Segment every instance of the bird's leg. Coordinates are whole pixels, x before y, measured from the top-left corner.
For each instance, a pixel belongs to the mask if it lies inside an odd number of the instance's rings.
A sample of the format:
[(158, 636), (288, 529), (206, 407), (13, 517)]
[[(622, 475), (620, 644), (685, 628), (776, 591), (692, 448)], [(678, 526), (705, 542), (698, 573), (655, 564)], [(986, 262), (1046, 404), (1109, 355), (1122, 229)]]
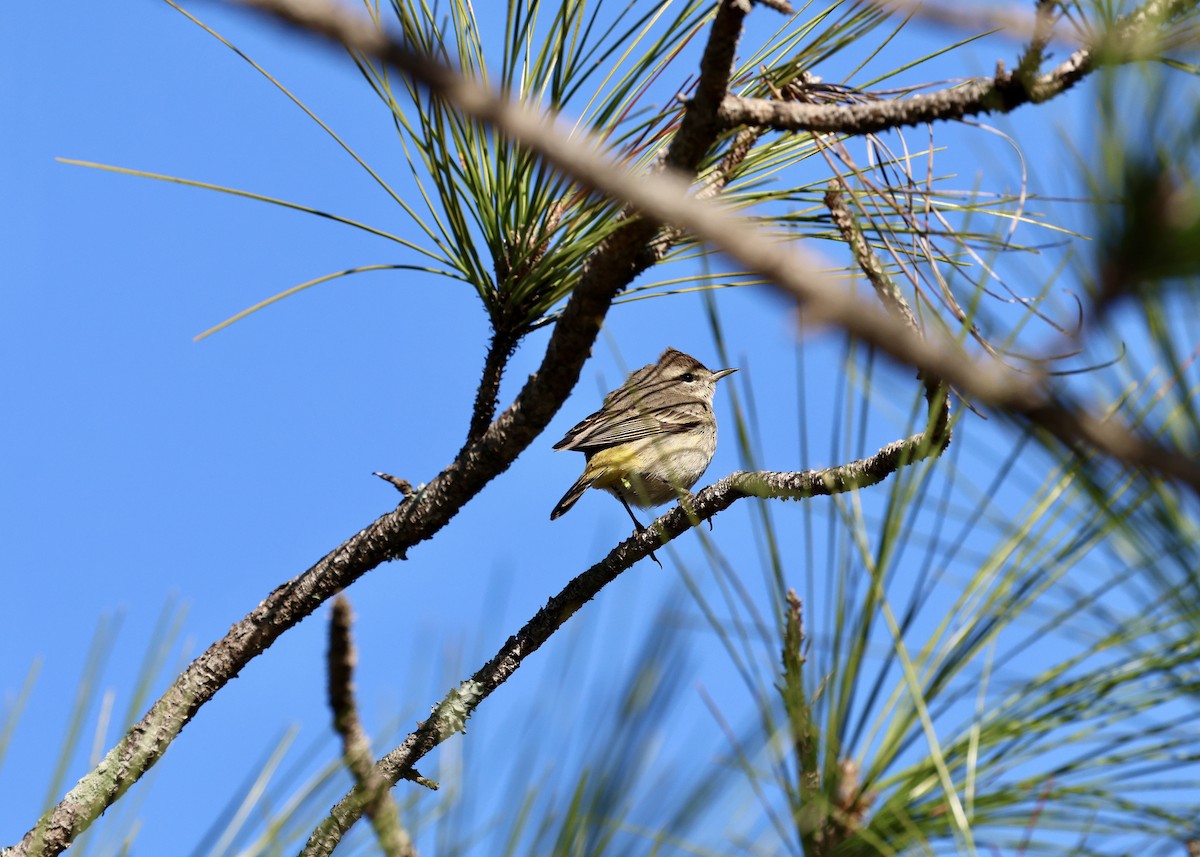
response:
[(618, 498), (622, 503), (634, 524), (639, 534), (645, 531), (645, 528), (636, 517), (632, 511), (631, 507), (625, 499), (623, 495), (617, 494)]
[[(630, 506), (621, 492), (615, 492), (617, 497), (622, 503), (636, 527), (636, 530), (639, 535), (645, 532), (645, 528), (635, 516)], [(648, 554), (661, 569), (663, 564), (657, 558), (651, 549)]]

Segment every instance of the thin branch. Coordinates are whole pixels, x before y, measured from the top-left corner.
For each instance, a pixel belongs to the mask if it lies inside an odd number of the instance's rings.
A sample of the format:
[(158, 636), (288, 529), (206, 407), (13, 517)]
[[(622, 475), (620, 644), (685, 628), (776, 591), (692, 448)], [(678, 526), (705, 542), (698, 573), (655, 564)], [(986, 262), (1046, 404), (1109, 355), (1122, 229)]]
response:
[(1037, 0), (1033, 30), (1029, 44), (1019, 60), (1015, 72), (1016, 77), (1028, 84), (1032, 83), (1043, 62), (1046, 49), (1053, 35), (1058, 0)]
[[(861, 229), (856, 222), (843, 197), (844, 185), (835, 180), (823, 198), (834, 222), (885, 309), (908, 329), (911, 335), (920, 338), (924, 337), (915, 316), (898, 285), (887, 274), (881, 261), (871, 249)], [(951, 438), (949, 387), (936, 377), (922, 372), (925, 385), (925, 395), (930, 411), (930, 424), (927, 430), (928, 439), (922, 436), (917, 445), (929, 443), (938, 449), (939, 454), (949, 445)]]
[[(1196, 0), (1153, 0), (1134, 13), (1119, 20), (1107, 36), (1073, 52), (1064, 62), (1045, 74), (1034, 76), (1006, 71), (1001, 63), (992, 78), (976, 78), (963, 85), (935, 92), (918, 94), (906, 99), (882, 100), (852, 104), (813, 104), (726, 95), (718, 114), (727, 127), (762, 125), (781, 130), (852, 134), (864, 134), (937, 121), (952, 120), (985, 113), (1007, 113), (1026, 104), (1038, 104), (1064, 93), (1100, 66), (1149, 57), (1147, 31), (1196, 7)], [(1037, 20), (1045, 26), (1046, 19), (1040, 14)], [(1035, 38), (1049, 38), (1045, 33)]]
[[(416, 761), (463, 727), (479, 703), (513, 674), (524, 658), (539, 648), (564, 622), (624, 570), (691, 527), (711, 518), (743, 495), (792, 499), (849, 491), (880, 482), (903, 466), (941, 454), (951, 440), (948, 388), (937, 380), (925, 381), (929, 412), (927, 430), (886, 446), (870, 458), (826, 470), (797, 473), (736, 473), (695, 496), (612, 550), (605, 560), (578, 576), (527, 623), (490, 662), (457, 687), (433, 709), (433, 715), (400, 745), (376, 764), (375, 772), (393, 782), (404, 776)], [(901, 291), (889, 280), (858, 229), (837, 188), (826, 194), (826, 201), (859, 262), (873, 284), (882, 303), (919, 337), (921, 333)], [(360, 815), (361, 789), (355, 789), (343, 798), (310, 837), (302, 857), (326, 857)], [(785, 646), (784, 663), (795, 667), (794, 681), (798, 683), (802, 637), (798, 603), (789, 602), (796, 614), (788, 616), (789, 644)], [(797, 748), (806, 786), (814, 796), (821, 782), (815, 759), (815, 730)], [(730, 156), (740, 162), (754, 142), (748, 137), (734, 147)], [(705, 512), (705, 498), (722, 485), (711, 511)], [(810, 832), (814, 835), (825, 823), (817, 819)], [(792, 642), (798, 662), (788, 660)], [(800, 711), (788, 711), (799, 719)]]
[[(478, 387), (464, 449), (483, 435), (494, 419), (503, 373), (519, 341), (527, 330), (510, 321), (503, 307), (498, 306), (491, 309), (492, 336), (486, 354), (482, 380)], [(537, 246), (532, 248), (525, 246), (530, 242), (510, 234), (503, 250), (495, 261), (498, 290), (509, 284), (522, 281), (543, 257), (550, 244), (550, 236), (558, 226), (567, 207), (565, 201), (560, 200), (551, 207), (538, 231), (543, 238)]]
[(343, 594), (334, 600), (330, 623), (327, 665), (328, 679), (328, 699), (333, 715), (334, 726), (342, 740), (344, 759), (362, 796), (364, 810), (371, 822), (380, 845), (387, 857), (416, 857), (417, 853), (408, 834), (400, 827), (397, 807), (389, 791), (391, 784), (374, 772), (369, 740), (359, 718), (354, 692), (353, 675), (356, 662), (356, 653), (351, 634), (352, 614), (349, 602)]
[(489, 343), (484, 365), (483, 376), (477, 388), (475, 402), (466, 440), (464, 444), (463, 451), (482, 436), (490, 425), (494, 417), (497, 404), (501, 380), (508, 361), (516, 348), (517, 340), (511, 330), (496, 327)]
[[(1073, 86), (1087, 72), (1055, 77), (1047, 74), (1038, 80), (1046, 85), (1038, 89), (1027, 88), (1001, 67), (993, 79), (977, 78), (961, 86), (930, 93), (919, 93), (906, 99), (882, 100), (849, 104), (812, 104), (728, 95), (721, 105), (720, 116), (729, 128), (747, 124), (768, 126), (778, 130), (815, 132), (860, 135), (942, 120), (953, 120), (983, 113), (1005, 113), (1031, 101), (1035, 90), (1047, 99)], [(1058, 91), (1050, 92), (1050, 84), (1055, 84)]]
[(414, 496), (415, 492), (410, 482), (404, 479), (379, 471), (377, 471), (372, 474), (387, 482), (392, 485), (403, 495), (404, 499), (408, 499)]
[(862, 231), (858, 226), (843, 198), (843, 185), (834, 180), (824, 197), (824, 201), (831, 214), (834, 224), (838, 229), (883, 305), (916, 336), (922, 336), (914, 314), (896, 283), (888, 276), (881, 261), (870, 248)]
[(793, 793), (793, 816), (800, 838), (803, 854), (808, 855), (819, 855), (824, 812), (819, 800), (821, 781), (819, 754), (820, 734), (819, 727), (813, 719), (811, 705), (805, 690), (803, 670), (806, 660), (804, 652), (805, 639), (801, 598), (790, 588), (786, 596), (787, 610), (784, 619), (784, 637), (782, 651), (782, 683), (779, 690), (783, 700), (790, 728), (793, 752), (798, 775), (798, 787)]
[[(448, 738), (461, 730), (478, 705), (502, 684), (587, 602), (625, 571), (657, 549), (747, 497), (792, 500), (839, 494), (876, 484), (900, 468), (937, 453), (922, 433), (888, 444), (872, 456), (832, 468), (794, 472), (735, 472), (697, 493), (659, 517), (652, 524), (614, 547), (605, 558), (574, 578), (501, 647), (495, 656), (433, 707), (431, 716), (401, 744), (377, 762), (374, 771), (395, 784), (415, 763)], [(361, 798), (352, 790), (335, 805), (324, 823), (313, 832), (301, 857), (326, 857), (361, 814)]]
[[(697, 89), (665, 159), (671, 169), (656, 175), (631, 174), (620, 162), (602, 155), (595, 137), (565, 134), (537, 111), (507, 99), (394, 41), (362, 18), (322, 0), (244, 0), (254, 6), (331, 39), (354, 51), (383, 59), (475, 119), (489, 123), (584, 186), (629, 204), (643, 215), (619, 227), (589, 259), (552, 334), (541, 366), (504, 413), (421, 491), (338, 547), (307, 571), (278, 588), (187, 668), (150, 710), (9, 854), (58, 854), (160, 758), (176, 735), (217, 691), (283, 633), (366, 572), (436, 534), (474, 496), (513, 461), (544, 428), (573, 388), (614, 296), (630, 282), (638, 255), (666, 221), (714, 245), (804, 302), (808, 316), (831, 322), (888, 354), (954, 386), (968, 396), (1020, 415), (1073, 444), (1081, 440), (1131, 466), (1148, 468), (1185, 482), (1200, 493), (1200, 466), (1188, 457), (1146, 440), (1112, 420), (1102, 420), (1059, 399), (1040, 382), (995, 365), (975, 361), (954, 341), (927, 342), (913, 336), (904, 324), (827, 282), (810, 259), (758, 232), (750, 223), (688, 193), (688, 180), (722, 128), (716, 113), (726, 90), (738, 33), (748, 7), (745, 0), (725, 0), (718, 9)], [(899, 441), (862, 463), (809, 474), (736, 474), (714, 487), (709, 501), (724, 494), (799, 497), (874, 484), (912, 452)], [(660, 541), (652, 534), (632, 540), (621, 561), (641, 559)], [(1051, 73), (1067, 79), (1088, 65), (1082, 61)], [(1187, 4), (1163, 2), (1145, 8), (1184, 8)], [(687, 516), (662, 518), (669, 530)], [(890, 456), (893, 467), (877, 470)], [(720, 509), (706, 507), (709, 518)]]

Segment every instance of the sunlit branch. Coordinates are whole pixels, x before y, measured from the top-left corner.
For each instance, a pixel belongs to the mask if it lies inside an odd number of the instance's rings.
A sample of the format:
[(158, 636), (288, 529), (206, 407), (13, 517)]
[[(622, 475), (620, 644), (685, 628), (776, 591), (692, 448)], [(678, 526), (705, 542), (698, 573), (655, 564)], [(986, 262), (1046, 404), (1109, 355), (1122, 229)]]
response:
[[(745, 496), (792, 500), (846, 492), (879, 483), (902, 467), (940, 454), (950, 443), (949, 399), (946, 386), (934, 380), (925, 380), (929, 410), (927, 430), (888, 445), (869, 458), (818, 471), (790, 472), (738, 472), (681, 502), (680, 506), (658, 519), (655, 523), (614, 548), (603, 561), (580, 575), (540, 610), (492, 659), (433, 708), (433, 715), (400, 745), (376, 764), (375, 774), (395, 784), (419, 759), (462, 728), (479, 703), (516, 671), (523, 659), (540, 647), (569, 618), (626, 569), (687, 530), (712, 517)], [(863, 269), (874, 284), (881, 302), (920, 336), (915, 319), (901, 291), (882, 273), (882, 266), (863, 239), (838, 192), (831, 190), (825, 199)], [(302, 857), (325, 857), (361, 814), (361, 787), (344, 796), (310, 838)]]
[[(254, 658), (333, 595), (386, 560), (404, 557), (408, 548), (430, 538), (540, 434), (572, 390), (613, 299), (633, 279), (637, 255), (661, 228), (655, 218), (631, 217), (591, 254), (551, 335), (543, 362), (512, 404), (475, 442), (469, 443), (440, 474), (391, 511), (343, 543), (309, 569), (278, 588), (194, 661), (145, 715), (107, 754), (5, 857), (58, 854), (154, 765), (198, 710)], [(245, 0), (249, 4), (338, 42), (351, 51), (381, 58), (473, 118), (490, 123), (588, 186), (644, 209), (631, 194), (642, 183), (672, 188), (679, 197), (721, 131), (715, 113), (728, 83), (742, 22), (750, 6), (745, 0), (726, 0), (719, 5), (702, 59), (696, 94), (668, 147), (663, 175), (625, 176), (624, 169), (597, 154), (597, 144), (558, 132), (542, 113), (498, 95), (398, 43), (392, 42), (374, 24), (332, 3), (315, 0)]]
[[(857, 224), (843, 196), (843, 187), (835, 181), (823, 198), (834, 222), (885, 309), (904, 324), (914, 336), (922, 336), (917, 320), (898, 285), (889, 277), (880, 259), (871, 249), (862, 231)], [(930, 433), (932, 441), (941, 451), (950, 444), (951, 434), (949, 389), (934, 376), (926, 375), (924, 379), (927, 403), (934, 418)]]
[[(904, 323), (867, 305), (818, 274), (818, 266), (797, 249), (760, 233), (750, 223), (688, 193), (687, 181), (670, 170), (658, 175), (632, 174), (602, 153), (595, 141), (558, 132), (542, 115), (416, 55), (348, 13), (314, 0), (294, 5), (288, 0), (243, 0), (251, 4), (390, 61), (475, 118), (489, 122), (579, 182), (625, 202), (648, 217), (683, 228), (724, 251), (802, 301), (809, 316), (837, 326), (892, 356), (948, 383), (964, 395), (1031, 420), (1070, 444), (1081, 440), (1130, 466), (1149, 468), (1200, 490), (1200, 466), (1187, 457), (1134, 434), (1125, 424), (1099, 418), (1059, 398), (1038, 379), (989, 362), (976, 361), (948, 337), (929, 341), (913, 336)], [(509, 437), (520, 436), (514, 443), (527, 444), (526, 430), (545, 422), (577, 379), (583, 351), (577, 350), (595, 338), (589, 311), (606, 309), (611, 295), (582, 300), (578, 288), (560, 319), (540, 371), (529, 382), (513, 404), (463, 457), (499, 455), (510, 461)], [(717, 88), (709, 78), (720, 72), (727, 83), (729, 63), (715, 60), (716, 53), (728, 52), (729, 62), (745, 6), (733, 0), (720, 5), (695, 93), (667, 156), (667, 164), (680, 169), (691, 160), (692, 170), (705, 151), (687, 136), (692, 133), (716, 132), (713, 99)], [(635, 221), (611, 238), (610, 253), (599, 255), (616, 279), (629, 274), (631, 262), (656, 231)], [(1195, 4), (1163, 1), (1149, 4), (1114, 28), (1134, 41), (1131, 35)], [(1048, 75), (1056, 87), (1089, 71), (1094, 56), (1087, 49), (1076, 53)], [(408, 517), (430, 511), (430, 505), (418, 497)], [(453, 466), (438, 477), (452, 483), (460, 476)], [(421, 540), (441, 526), (415, 526)], [(463, 498), (450, 484), (443, 486), (453, 503)]]
[[(850, 104), (834, 103), (814, 104), (727, 95), (721, 106), (720, 117), (727, 127), (762, 125), (781, 130), (852, 134), (863, 134), (938, 121), (953, 120), (986, 113), (1008, 113), (1023, 105), (1045, 102), (1067, 91), (1100, 66), (1153, 57), (1165, 22), (1195, 7), (1197, 0), (1155, 0), (1118, 22), (1104, 38), (1077, 50), (1052, 70), (1040, 75), (1028, 74), (1032, 54), (1040, 57), (1041, 51), (1027, 51), (1015, 72), (1006, 70), (1001, 63), (992, 78), (977, 78), (959, 86), (930, 93), (920, 93), (905, 99), (882, 100)], [(1047, 38), (1044, 32), (1035, 36), (1035, 41)]]
[[(496, 655), (433, 707), (431, 716), (401, 744), (377, 762), (374, 771), (393, 784), (406, 776), (412, 765), (452, 735), (460, 731), (479, 704), (509, 678), (512, 674), (584, 605), (621, 574), (655, 550), (715, 516), (745, 497), (792, 500), (845, 493), (881, 482), (898, 469), (941, 451), (930, 443), (925, 432), (883, 446), (874, 456), (831, 468), (796, 472), (737, 471), (681, 502), (650, 525), (613, 548), (605, 558), (573, 579), (500, 648)], [(301, 857), (326, 857), (360, 816), (362, 801), (355, 790), (337, 802), (326, 820), (312, 835)]]
[[(36, 827), (41, 854), (57, 854), (151, 767), (200, 708), (254, 658), (325, 600), (383, 562), (432, 537), (492, 479), (505, 470), (546, 426), (573, 388), (612, 300), (630, 282), (639, 255), (665, 222), (715, 246), (803, 303), (807, 317), (830, 323), (973, 398), (1027, 419), (1071, 444), (1086, 443), (1128, 465), (1152, 469), (1200, 489), (1200, 464), (1135, 434), (1125, 424), (1102, 419), (1058, 398), (1042, 381), (973, 358), (948, 337), (929, 341), (913, 335), (906, 324), (824, 279), (811, 259), (708, 201), (689, 196), (689, 182), (723, 127), (717, 114), (727, 91), (734, 52), (748, 2), (725, 0), (718, 6), (694, 95), (664, 159), (669, 168), (658, 174), (634, 174), (585, 135), (568, 136), (554, 121), (392, 41), (373, 24), (332, 3), (315, 0), (243, 0), (355, 51), (383, 59), (471, 118), (488, 123), (582, 185), (629, 205), (641, 216), (627, 220), (590, 257), (553, 332), (542, 363), (510, 407), (433, 480), (294, 579), (278, 587), (186, 669), (150, 710)], [(734, 474), (699, 494), (693, 512), (677, 509), (660, 518), (652, 532), (625, 542), (611, 553), (602, 574), (617, 574), (658, 546), (745, 496), (794, 499), (873, 485), (915, 458), (912, 438), (895, 442), (868, 459), (819, 472)], [(1052, 71), (1047, 86), (1065, 89), (1092, 67), (1094, 58), (1087, 54)], [(30, 855), (35, 834), (32, 830), (11, 854)], [(914, 445), (923, 453), (938, 447), (924, 439)], [(1183, 8), (1184, 4), (1160, 3), (1146, 7)], [(455, 705), (472, 711), (477, 698)]]

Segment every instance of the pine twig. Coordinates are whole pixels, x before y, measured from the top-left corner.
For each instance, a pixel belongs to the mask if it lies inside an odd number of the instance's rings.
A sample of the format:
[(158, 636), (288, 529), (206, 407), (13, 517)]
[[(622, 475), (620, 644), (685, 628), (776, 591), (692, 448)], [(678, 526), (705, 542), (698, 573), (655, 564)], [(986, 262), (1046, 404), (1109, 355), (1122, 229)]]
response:
[(354, 693), (353, 675), (356, 662), (356, 653), (351, 633), (352, 614), (349, 602), (343, 594), (334, 600), (329, 629), (329, 645), (327, 661), (327, 692), (335, 729), (342, 740), (344, 760), (355, 780), (363, 809), (372, 823), (380, 846), (388, 857), (418, 857), (408, 833), (400, 826), (397, 807), (390, 792), (391, 784), (373, 771), (370, 743), (360, 720)]

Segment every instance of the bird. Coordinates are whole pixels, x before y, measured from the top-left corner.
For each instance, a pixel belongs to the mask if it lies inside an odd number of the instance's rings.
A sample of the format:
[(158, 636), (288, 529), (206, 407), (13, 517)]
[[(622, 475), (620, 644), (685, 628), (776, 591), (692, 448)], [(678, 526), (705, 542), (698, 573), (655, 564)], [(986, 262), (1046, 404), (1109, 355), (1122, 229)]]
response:
[(606, 490), (620, 500), (640, 534), (644, 529), (629, 504), (645, 509), (678, 498), (697, 482), (708, 466), (716, 450), (717, 428), (712, 405), (716, 382), (738, 370), (734, 368), (711, 371), (698, 360), (673, 348), (666, 348), (657, 361), (633, 372), (619, 388), (607, 394), (600, 409), (573, 426), (555, 446), (554, 450), (577, 450), (587, 456), (584, 471), (551, 511), (551, 521), (570, 510), (588, 488)]

